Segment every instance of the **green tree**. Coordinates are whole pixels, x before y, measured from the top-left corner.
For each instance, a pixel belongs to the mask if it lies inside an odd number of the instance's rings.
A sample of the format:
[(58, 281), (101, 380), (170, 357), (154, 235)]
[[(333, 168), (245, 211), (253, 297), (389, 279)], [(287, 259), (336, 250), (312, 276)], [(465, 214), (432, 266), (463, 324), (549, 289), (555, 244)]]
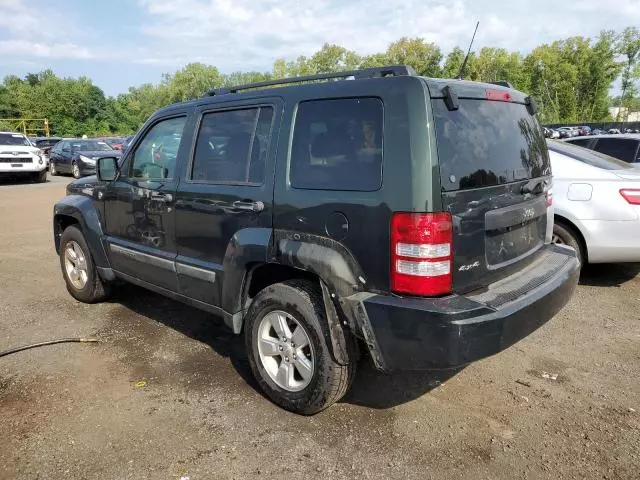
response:
[(200, 63), (190, 63), (180, 70), (171, 75), (165, 73), (162, 83), (166, 87), (170, 102), (181, 102), (193, 99), (203, 95), (213, 88), (224, 85), (225, 80), (217, 68)]
[(582, 113), (582, 118), (593, 121), (601, 121), (609, 119), (609, 88), (615, 80), (620, 74), (621, 66), (615, 59), (615, 44), (616, 36), (614, 31), (602, 31), (599, 36), (598, 41), (592, 46), (587, 79), (585, 86), (588, 95), (584, 102)]
[(526, 91), (529, 86), (529, 82), (523, 70), (523, 60), (521, 56), (518, 52), (508, 52), (506, 49), (485, 47), (480, 50), (479, 56), (475, 57), (468, 67), (472, 78), (479, 81), (486, 82), (506, 81), (512, 84), (515, 88)]
[(223, 86), (235, 86), (271, 80), (273, 79), (273, 75), (268, 72), (243, 72), (239, 71), (223, 76)]
[(447, 56), (442, 69), (442, 78), (456, 78), (459, 72), (464, 60), (465, 56), (465, 52), (459, 47), (455, 47)]
[[(438, 46), (418, 38), (404, 37), (392, 43), (383, 51), (361, 57), (355, 52), (334, 44), (326, 44), (309, 56), (299, 56), (294, 60), (276, 59), (271, 72), (239, 71), (223, 74), (216, 66), (192, 63), (173, 73), (164, 74), (158, 84), (145, 84), (131, 88), (125, 93), (109, 98), (88, 78), (60, 78), (50, 70), (27, 74), (23, 79), (11, 74), (0, 83), (0, 118), (48, 118), (54, 135), (103, 135), (116, 133), (127, 134), (136, 131), (154, 111), (171, 103), (193, 99), (206, 94), (211, 88), (257, 82), (271, 79), (396, 64), (408, 64), (423, 76), (453, 78), (458, 75), (466, 53), (457, 46), (444, 57)], [(572, 122), (607, 119), (610, 102), (608, 93), (615, 79), (621, 78), (622, 93), (613, 103), (631, 110), (639, 109), (638, 80), (640, 76), (640, 33), (636, 27), (629, 27), (619, 35), (612, 31), (604, 31), (595, 39), (573, 37), (538, 46), (524, 57), (518, 52), (500, 48), (484, 47), (470, 54), (463, 77), (468, 80), (491, 82), (506, 80), (516, 88), (531, 94), (539, 102), (541, 122)]]
[(433, 43), (428, 43), (422, 39), (418, 38), (410, 38), (404, 37), (399, 40), (390, 44), (385, 54), (386, 59), (392, 64), (407, 64), (414, 68), (418, 75), (429, 77), (440, 77), (442, 73), (441, 65), (442, 55), (440, 48)]
[(312, 73), (330, 73), (348, 70), (355, 70), (361, 62), (361, 58), (354, 52), (334, 44), (324, 44), (321, 49), (312, 55), (306, 62), (309, 69)]
[[(640, 76), (640, 31), (635, 27), (629, 27), (624, 30), (617, 43), (617, 52), (624, 57), (624, 61), (621, 80), (621, 87), (622, 89), (619, 106), (629, 110), (635, 99), (638, 93), (638, 88), (636, 84)], [(622, 112), (618, 110), (618, 121)]]

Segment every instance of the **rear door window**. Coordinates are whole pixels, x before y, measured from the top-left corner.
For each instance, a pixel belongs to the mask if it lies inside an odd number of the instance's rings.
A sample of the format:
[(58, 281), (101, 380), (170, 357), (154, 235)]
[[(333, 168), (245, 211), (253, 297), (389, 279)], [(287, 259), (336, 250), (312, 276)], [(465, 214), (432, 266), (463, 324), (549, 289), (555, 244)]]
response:
[(436, 139), (441, 177), (442, 188), (446, 191), (462, 190), (497, 185), (538, 177), (550, 174), (549, 160), (545, 139), (541, 128), (534, 117), (528, 113), (526, 106), (521, 104), (477, 99), (459, 99), (459, 110), (449, 111), (443, 99), (434, 98), (432, 102), (435, 120)]
[(191, 175), (191, 181), (210, 183), (262, 184), (264, 179), (265, 164), (271, 133), (273, 114), (273, 107), (262, 107), (212, 112), (203, 114), (198, 136)]
[(638, 141), (633, 139), (613, 138), (599, 138), (594, 150), (630, 163), (637, 161)]
[(379, 98), (347, 98), (343, 99), (317, 100), (301, 102), (298, 107), (295, 122), (291, 151), (289, 179), (292, 187), (300, 189), (312, 189), (358, 191), (374, 191), (380, 189), (382, 182), (383, 131), (383, 104)]

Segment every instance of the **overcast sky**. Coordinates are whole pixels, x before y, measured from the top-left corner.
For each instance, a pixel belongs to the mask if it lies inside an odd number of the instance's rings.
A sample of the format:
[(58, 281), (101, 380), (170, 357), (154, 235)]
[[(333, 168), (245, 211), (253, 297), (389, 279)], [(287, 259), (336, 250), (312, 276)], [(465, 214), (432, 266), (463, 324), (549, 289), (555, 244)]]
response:
[(457, 44), (466, 50), (476, 20), (481, 21), (475, 47), (492, 46), (527, 52), (537, 45), (574, 35), (596, 36), (602, 28), (620, 30), (627, 26), (640, 24), (640, 0), (571, 0), (565, 1), (525, 0), (191, 0), (0, 0), (0, 77), (10, 74), (22, 75), (51, 67), (60, 76), (88, 76), (109, 95), (125, 92), (129, 86), (147, 82), (158, 83), (163, 72), (172, 72), (190, 62), (196, 61), (214, 65), (224, 72), (239, 70), (270, 70), (275, 59), (282, 57), (290, 60), (302, 54), (310, 55), (326, 42), (339, 44), (362, 54), (383, 51), (389, 43), (403, 36), (418, 37), (438, 43), (445, 53)]

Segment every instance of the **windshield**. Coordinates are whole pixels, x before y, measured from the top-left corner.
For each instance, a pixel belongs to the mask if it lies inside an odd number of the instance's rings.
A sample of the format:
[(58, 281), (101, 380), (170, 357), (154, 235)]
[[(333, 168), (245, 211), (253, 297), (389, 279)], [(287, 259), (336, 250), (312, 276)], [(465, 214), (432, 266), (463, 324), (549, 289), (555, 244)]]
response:
[(20, 134), (0, 133), (0, 145), (6, 145), (27, 146), (32, 146), (27, 138)]
[(458, 110), (449, 111), (443, 99), (432, 99), (435, 122), (436, 138), (438, 153), (442, 188), (446, 191), (462, 190), (503, 184), (542, 176), (550, 174), (549, 160), (544, 136), (541, 128), (534, 117), (528, 113), (526, 106), (522, 104), (474, 99), (460, 99)]
[(75, 141), (71, 142), (71, 148), (72, 152), (112, 151), (113, 150), (105, 141), (90, 140), (84, 141)]
[(590, 149), (581, 147), (571, 143), (548, 140), (547, 142), (549, 150), (559, 153), (594, 167), (606, 170), (620, 170), (634, 168), (628, 163)]

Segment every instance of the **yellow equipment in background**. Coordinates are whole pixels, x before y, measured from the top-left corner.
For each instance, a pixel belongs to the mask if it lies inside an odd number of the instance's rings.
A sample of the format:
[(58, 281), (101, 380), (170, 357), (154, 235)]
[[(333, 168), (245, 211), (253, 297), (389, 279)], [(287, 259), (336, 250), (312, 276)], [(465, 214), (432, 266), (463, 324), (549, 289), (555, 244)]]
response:
[(48, 119), (16, 119), (10, 118), (4, 119), (0, 118), (0, 131), (3, 125), (7, 125), (10, 130), (23, 133), (27, 137), (43, 136), (50, 137), (50, 132)]

